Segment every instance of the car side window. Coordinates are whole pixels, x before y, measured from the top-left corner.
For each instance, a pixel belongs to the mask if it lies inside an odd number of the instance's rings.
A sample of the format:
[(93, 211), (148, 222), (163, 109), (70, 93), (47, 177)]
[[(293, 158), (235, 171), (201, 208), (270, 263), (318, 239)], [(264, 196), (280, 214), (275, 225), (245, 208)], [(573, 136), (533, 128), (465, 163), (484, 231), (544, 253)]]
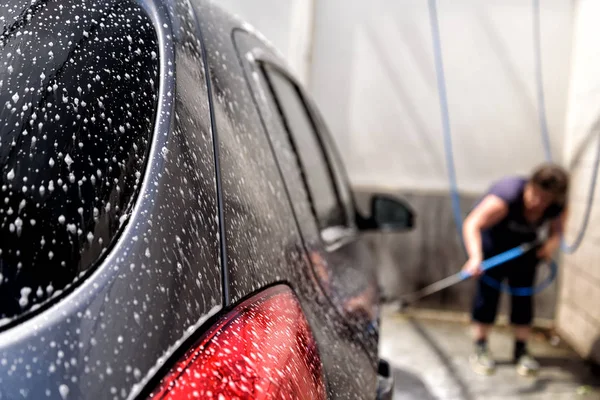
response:
[(293, 147), (299, 160), (305, 183), (307, 187), (314, 214), (321, 230), (337, 226), (343, 226), (347, 224), (347, 216), (340, 199), (330, 165), (322, 142), (315, 128), (311, 113), (297, 86), (285, 75), (269, 65), (263, 64), (262, 67), (268, 82)]
[(340, 155), (329, 132), (328, 128), (323, 118), (315, 104), (309, 101), (308, 106), (320, 136), (322, 139), (324, 147), (328, 156), (329, 161), (341, 204), (345, 207), (349, 227), (354, 225), (355, 211), (355, 204), (349, 181)]

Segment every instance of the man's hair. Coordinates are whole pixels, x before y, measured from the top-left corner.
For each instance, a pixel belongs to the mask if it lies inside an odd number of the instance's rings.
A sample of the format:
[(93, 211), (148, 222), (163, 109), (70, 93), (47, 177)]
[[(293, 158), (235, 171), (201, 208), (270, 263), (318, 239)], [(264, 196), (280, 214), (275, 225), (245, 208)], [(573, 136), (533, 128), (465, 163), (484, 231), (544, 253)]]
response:
[(559, 202), (564, 202), (566, 198), (569, 188), (569, 175), (565, 169), (555, 164), (547, 163), (538, 167), (533, 173), (530, 179), (530, 183), (531, 183), (550, 193), (554, 194)]

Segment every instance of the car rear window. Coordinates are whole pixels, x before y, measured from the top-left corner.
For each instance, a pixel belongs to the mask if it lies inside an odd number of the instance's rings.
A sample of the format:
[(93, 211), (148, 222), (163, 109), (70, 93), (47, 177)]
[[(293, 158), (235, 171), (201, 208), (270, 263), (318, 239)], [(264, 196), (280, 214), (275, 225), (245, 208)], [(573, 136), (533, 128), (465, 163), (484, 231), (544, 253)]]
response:
[(144, 169), (154, 123), (157, 102), (158, 52), (156, 32), (148, 16), (134, 1), (123, 0), (101, 1), (61, 0), (38, 2), (9, 0), (0, 5), (0, 66), (0, 327), (56, 295), (96, 265), (115, 239), (132, 209)]

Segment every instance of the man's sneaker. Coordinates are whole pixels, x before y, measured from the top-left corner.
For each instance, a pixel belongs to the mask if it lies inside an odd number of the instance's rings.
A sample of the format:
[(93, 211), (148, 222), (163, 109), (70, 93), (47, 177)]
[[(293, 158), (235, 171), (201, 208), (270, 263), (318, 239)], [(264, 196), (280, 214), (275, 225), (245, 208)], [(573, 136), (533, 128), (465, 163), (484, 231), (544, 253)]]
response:
[(520, 356), (518, 360), (516, 360), (516, 365), (517, 373), (522, 376), (535, 376), (539, 371), (540, 367), (538, 362), (531, 356), (527, 354), (523, 354), (525, 355)]
[(478, 349), (475, 353), (471, 355), (470, 360), (471, 366), (474, 371), (479, 374), (486, 375), (492, 375), (495, 371), (496, 366), (491, 354), (488, 350)]

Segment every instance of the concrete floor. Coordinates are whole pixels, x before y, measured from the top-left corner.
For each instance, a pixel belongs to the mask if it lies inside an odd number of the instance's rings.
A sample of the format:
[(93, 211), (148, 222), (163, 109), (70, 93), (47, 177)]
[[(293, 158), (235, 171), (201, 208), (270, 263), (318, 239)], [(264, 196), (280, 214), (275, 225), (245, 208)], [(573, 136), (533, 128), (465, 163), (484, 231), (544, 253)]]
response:
[(467, 358), (473, 349), (467, 324), (457, 322), (442, 322), (415, 316), (396, 313), (392, 307), (386, 307), (383, 313), (381, 346), (380, 355), (390, 362), (396, 381), (395, 400), (444, 400), (448, 399), (467, 400), (521, 399), (525, 400), (572, 399), (600, 399), (600, 376), (594, 375), (590, 367), (564, 344), (553, 346), (544, 335), (535, 335), (530, 344), (530, 350), (543, 367), (537, 378), (524, 378), (517, 375), (513, 365), (509, 362), (512, 352), (513, 340), (507, 328), (496, 328), (490, 339), (490, 346), (499, 366), (494, 376), (480, 376), (471, 371)]

